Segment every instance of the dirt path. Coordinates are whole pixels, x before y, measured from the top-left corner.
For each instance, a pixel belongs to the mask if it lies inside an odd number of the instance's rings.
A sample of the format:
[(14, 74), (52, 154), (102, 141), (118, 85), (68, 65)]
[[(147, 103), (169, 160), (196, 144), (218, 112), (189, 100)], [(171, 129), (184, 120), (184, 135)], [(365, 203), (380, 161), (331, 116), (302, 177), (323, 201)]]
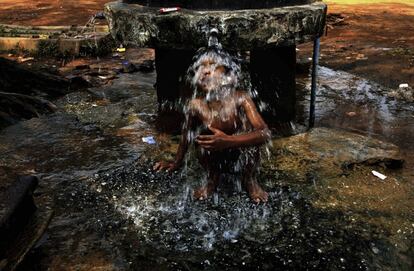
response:
[[(407, 83), (414, 87), (414, 3), (409, 0), (327, 0), (329, 7), (329, 27), (326, 36), (322, 38), (321, 49), (321, 64), (337, 70), (344, 70), (367, 78), (392, 88), (396, 88), (401, 83)], [(30, 25), (84, 25), (92, 15), (103, 9), (103, 5), (111, 0), (81, 0), (77, 1), (61, 0), (1, 0), (0, 11), (0, 23)], [(307, 58), (311, 54), (312, 44), (306, 44), (299, 47), (301, 50), (299, 54)]]
[(84, 25), (93, 14), (102, 10), (105, 3), (110, 2), (110, 0), (39, 0), (35, 1), (29, 0), (0, 0), (0, 23), (7, 24), (30, 25), (38, 26), (39, 25)]
[(343, 70), (365, 77), (392, 88), (396, 88), (401, 83), (409, 83), (412, 87), (414, 83), (414, 2), (410, 4), (398, 3), (383, 3), (350, 5), (336, 4), (329, 4), (329, 25), (326, 37), (322, 37), (321, 48), (321, 63), (334, 69)]

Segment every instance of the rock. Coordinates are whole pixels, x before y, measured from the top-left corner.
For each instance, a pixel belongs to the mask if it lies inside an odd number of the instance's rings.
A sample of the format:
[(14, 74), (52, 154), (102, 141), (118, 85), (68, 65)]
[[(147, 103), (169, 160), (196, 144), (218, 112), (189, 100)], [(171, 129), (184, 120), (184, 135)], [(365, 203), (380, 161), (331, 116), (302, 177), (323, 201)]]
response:
[(90, 66), (85, 64), (81, 64), (83, 65), (79, 65), (75, 66), (75, 70), (86, 70), (90, 69)]
[(154, 65), (154, 61), (152, 60), (146, 60), (142, 62), (138, 67), (138, 71), (145, 73), (149, 73), (154, 71), (155, 69)]
[(178, 12), (166, 14), (159, 14), (159, 8), (136, 5), (130, 5), (118, 2), (110, 2), (105, 7), (105, 14), (110, 24), (111, 33), (116, 40), (124, 45), (142, 47), (188, 49), (197, 49), (207, 45), (207, 34), (210, 28), (214, 26), (218, 28), (222, 45), (227, 49), (248, 50), (255, 48), (265, 48), (279, 46), (293, 45), (311, 40), (322, 35), (324, 30), (326, 15), (326, 4), (319, 2), (304, 5), (279, 7), (267, 9), (259, 9), (222, 11), (198, 11), (183, 9)]
[(124, 61), (122, 64), (123, 68), (122, 66), (121, 72), (126, 73), (133, 73), (137, 71), (138, 71), (137, 67), (132, 63), (128, 61)]
[(276, 154), (276, 158), (273, 164), (279, 169), (289, 174), (300, 175), (299, 178), (304, 178), (313, 172), (326, 176), (336, 176), (342, 174), (344, 170), (357, 164), (374, 165), (382, 164), (388, 167), (393, 168), (402, 167), (403, 161), (399, 154), (399, 148), (393, 144), (382, 141), (366, 136), (349, 132), (327, 128), (315, 128), (308, 132), (296, 135), (291, 137), (273, 140), (273, 149)]
[(395, 90), (393, 90), (389, 93), (387, 95), (398, 100), (403, 100), (409, 102), (413, 102), (414, 100), (414, 89), (407, 84), (400, 84), (399, 88)]
[(46, 209), (41, 203), (36, 207), (33, 197), (33, 192), (38, 184), (38, 179), (33, 176), (19, 176), (16, 180), (12, 182), (5, 180), (0, 181), (0, 270), (15, 270), (17, 266), (23, 259), (28, 252), (36, 243), (44, 233), (50, 221), (52, 215), (52, 211)]
[(3, 92), (24, 94), (25, 95), (35, 95), (40, 94), (40, 96), (47, 96), (55, 98), (68, 93), (72, 88), (70, 81), (57, 75), (28, 68), (15, 62), (4, 58), (0, 58), (0, 90)]

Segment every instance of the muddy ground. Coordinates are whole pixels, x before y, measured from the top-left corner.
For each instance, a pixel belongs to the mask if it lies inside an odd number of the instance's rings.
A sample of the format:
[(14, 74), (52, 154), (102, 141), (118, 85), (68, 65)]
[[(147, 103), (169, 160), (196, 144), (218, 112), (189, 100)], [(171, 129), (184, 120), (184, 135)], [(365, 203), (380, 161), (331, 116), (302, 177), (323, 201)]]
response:
[(101, 11), (104, 4), (111, 1), (103, 0), (80, 0), (76, 1), (64, 0), (40, 0), (36, 1), (24, 0), (2, 0), (0, 7), (0, 23), (6, 24), (39, 26), (50, 25), (82, 25), (86, 23), (90, 17), (97, 12)]
[(321, 64), (337, 70), (343, 70), (370, 79), (388, 87), (395, 88), (401, 83), (407, 83), (414, 86), (414, 37), (413, 33), (414, 17), (414, 4), (387, 3), (383, 4), (376, 3), (372, 4), (349, 5), (329, 4), (328, 9), (329, 14), (328, 21), (327, 35), (321, 39)]

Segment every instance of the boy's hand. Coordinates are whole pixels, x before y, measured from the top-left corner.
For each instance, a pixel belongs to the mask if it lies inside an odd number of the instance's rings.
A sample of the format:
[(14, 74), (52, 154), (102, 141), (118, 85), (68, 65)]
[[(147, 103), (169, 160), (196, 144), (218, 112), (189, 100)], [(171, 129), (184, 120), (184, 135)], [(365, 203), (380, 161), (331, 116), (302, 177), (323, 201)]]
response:
[(168, 172), (172, 172), (178, 169), (180, 167), (175, 163), (163, 161), (159, 161), (161, 162), (158, 162), (154, 165), (153, 170), (158, 172), (162, 170), (166, 170)]
[(229, 140), (231, 136), (230, 136), (226, 134), (222, 131), (218, 129), (208, 126), (208, 127), (213, 133), (213, 135), (201, 135), (197, 136), (196, 141), (201, 147), (207, 150), (209, 150), (216, 151), (225, 149), (230, 147), (230, 142)]

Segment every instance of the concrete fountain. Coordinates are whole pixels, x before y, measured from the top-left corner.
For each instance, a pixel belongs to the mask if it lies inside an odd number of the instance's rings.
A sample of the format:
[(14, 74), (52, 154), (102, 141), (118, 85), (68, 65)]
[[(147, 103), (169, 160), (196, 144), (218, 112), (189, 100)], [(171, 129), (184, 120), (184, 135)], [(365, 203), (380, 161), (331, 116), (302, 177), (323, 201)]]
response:
[[(125, 0), (106, 4), (105, 12), (109, 20), (111, 33), (119, 43), (125, 46), (142, 47), (149, 47), (155, 49), (157, 79), (156, 84), (159, 105), (169, 102), (173, 103), (183, 96), (184, 76), (196, 50), (207, 45), (209, 32), (213, 27), (218, 29), (220, 42), (226, 50), (242, 52), (246, 52), (250, 61), (249, 70), (253, 89), (257, 91), (259, 100), (267, 104), (262, 112), (266, 122), (270, 124), (280, 121), (284, 122), (293, 120), (295, 115), (295, 79), (296, 45), (318, 39), (324, 32), (327, 7), (324, 3), (314, 0), (231, 1), (159, 1)], [(162, 12), (161, 7), (181, 7), (171, 12)]]

